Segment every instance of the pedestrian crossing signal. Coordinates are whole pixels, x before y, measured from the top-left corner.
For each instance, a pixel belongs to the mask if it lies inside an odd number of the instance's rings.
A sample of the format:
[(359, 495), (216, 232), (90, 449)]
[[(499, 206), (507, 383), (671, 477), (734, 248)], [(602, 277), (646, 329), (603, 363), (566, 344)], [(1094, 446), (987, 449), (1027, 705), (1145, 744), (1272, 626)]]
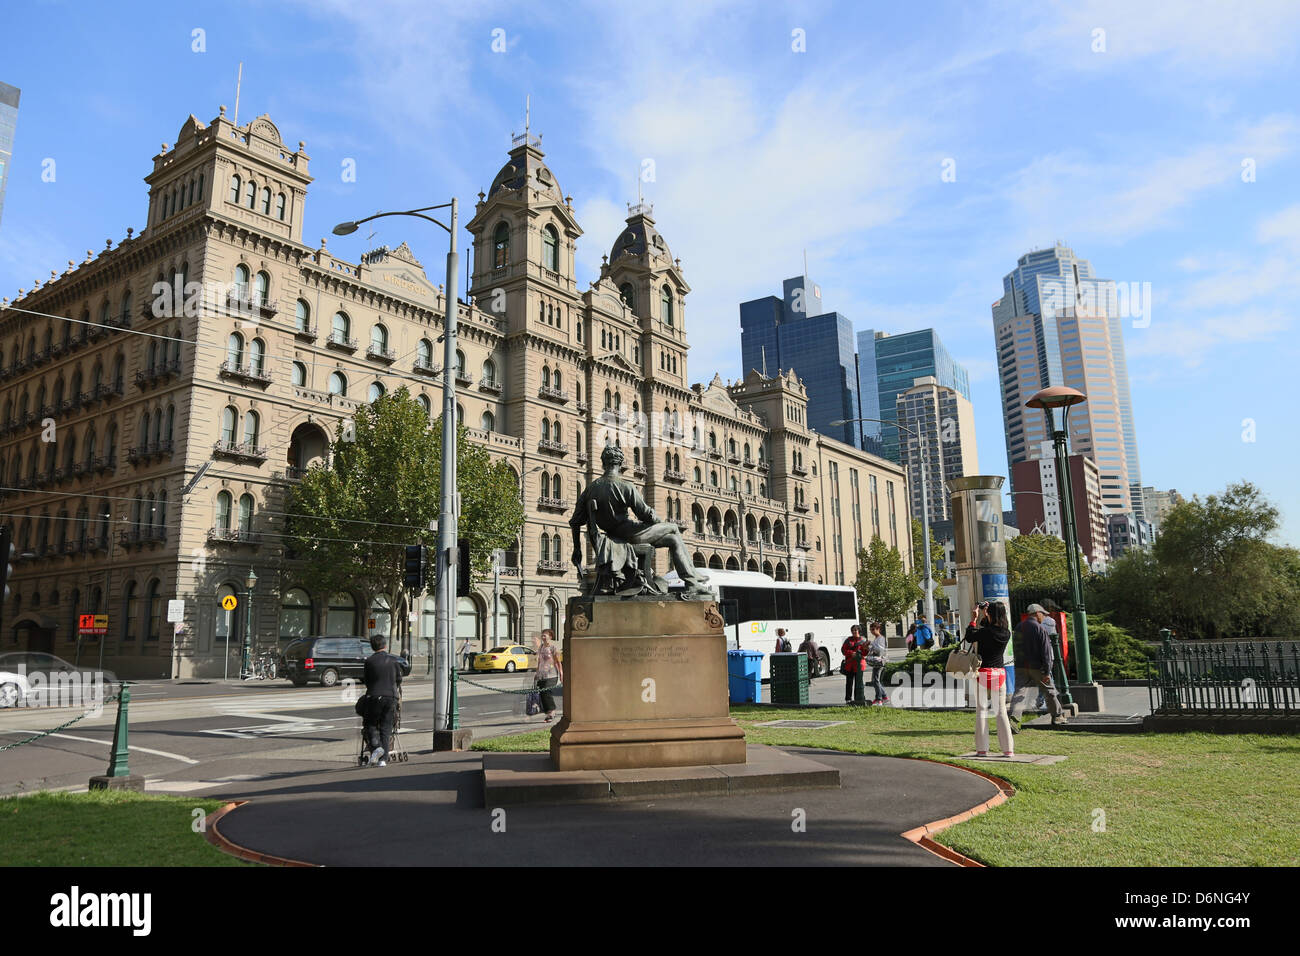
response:
[(458, 559), (456, 583), (458, 597), (467, 597), (471, 594), (470, 553), (468, 541), (458, 539)]

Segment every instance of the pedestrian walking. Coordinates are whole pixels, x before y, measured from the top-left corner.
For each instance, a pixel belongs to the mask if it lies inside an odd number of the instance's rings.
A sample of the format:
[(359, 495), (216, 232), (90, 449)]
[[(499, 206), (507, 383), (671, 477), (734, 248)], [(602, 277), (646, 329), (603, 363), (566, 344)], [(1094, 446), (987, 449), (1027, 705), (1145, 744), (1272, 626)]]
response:
[(548, 628), (541, 632), (538, 654), (537, 676), (541, 708), (545, 714), (545, 721), (550, 723), (553, 719), (556, 706), (552, 689), (563, 680), (562, 664), (554, 642), (554, 632)]
[(1006, 679), (1004, 651), (1011, 638), (1005, 605), (998, 601), (979, 604), (974, 619), (965, 632), (965, 640), (975, 645), (981, 663), (975, 675), (976, 695), (976, 710), (975, 747), (978, 756), (987, 756), (989, 744), (988, 719), (990, 706), (995, 711), (999, 748), (1005, 757), (1015, 756), (1012, 737), (1015, 732), (1006, 710)]
[(846, 677), (845, 696), (845, 705), (866, 706), (863, 679), (863, 674), (867, 666), (866, 658), (868, 651), (868, 644), (861, 635), (860, 625), (856, 624), (852, 626), (850, 636), (843, 642), (841, 650), (843, 661), (841, 668)]
[(385, 756), (391, 748), (391, 740), (402, 678), (410, 673), (411, 667), (409, 656), (399, 657), (387, 653), (387, 637), (377, 634), (370, 640), (374, 653), (365, 660), (362, 681), (366, 685), (368, 701), (363, 718), (363, 730), (370, 752), (367, 765), (386, 766)]
[(870, 703), (874, 705), (879, 705), (887, 703), (888, 699), (881, 682), (881, 676), (886, 664), (886, 653), (887, 643), (883, 633), (883, 623), (874, 621), (869, 624), (870, 637), (866, 659), (866, 663), (872, 667), (871, 681), (873, 686), (874, 698)]
[(817, 676), (819, 664), (820, 652), (812, 632), (806, 632), (804, 639), (798, 648), (798, 652), (803, 653), (808, 657), (809, 663), (809, 672), (810, 676)]
[(923, 618), (917, 621), (914, 634), (915, 636), (915, 645), (917, 649), (928, 649), (934, 646), (934, 634), (926, 620)]
[(472, 647), (471, 641), (467, 638), (462, 645), (460, 652), (463, 663), (462, 669), (465, 673), (471, 671), (474, 653)]
[(776, 640), (774, 653), (788, 653), (792, 651), (792, 644), (786, 635), (787, 633), (786, 628), (778, 628), (776, 632)]
[(915, 621), (910, 624), (906, 633), (906, 646), (909, 652), (915, 650), (915, 641), (916, 623)]
[(1048, 633), (1042, 622), (1047, 612), (1040, 604), (1031, 604), (1027, 610), (1029, 615), (1016, 628), (1015, 657), (1015, 692), (1009, 706), (1009, 716), (1013, 726), (1018, 729), (1021, 715), (1028, 703), (1030, 693), (1041, 692), (1044, 697), (1053, 727), (1067, 722), (1052, 676), (1054, 652)]

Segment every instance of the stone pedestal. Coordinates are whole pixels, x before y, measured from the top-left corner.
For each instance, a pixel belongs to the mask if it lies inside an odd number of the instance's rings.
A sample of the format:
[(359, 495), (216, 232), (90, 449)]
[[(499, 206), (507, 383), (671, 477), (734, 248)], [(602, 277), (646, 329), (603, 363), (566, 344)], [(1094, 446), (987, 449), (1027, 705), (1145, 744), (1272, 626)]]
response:
[(128, 774), (115, 776), (107, 775), (101, 775), (90, 778), (89, 785), (89, 790), (126, 790), (138, 792), (145, 792), (145, 779), (142, 775)]
[(744, 764), (747, 759), (743, 732), (729, 717), (726, 643), (722, 619), (713, 601), (595, 599), (588, 603), (577, 597), (569, 602), (563, 641), (564, 715), (552, 732), (550, 749), (553, 768), (561, 771)]
[(1102, 685), (1095, 683), (1070, 685), (1069, 689), (1071, 696), (1077, 707), (1076, 713), (1099, 713), (1105, 710), (1104, 701), (1104, 689)]

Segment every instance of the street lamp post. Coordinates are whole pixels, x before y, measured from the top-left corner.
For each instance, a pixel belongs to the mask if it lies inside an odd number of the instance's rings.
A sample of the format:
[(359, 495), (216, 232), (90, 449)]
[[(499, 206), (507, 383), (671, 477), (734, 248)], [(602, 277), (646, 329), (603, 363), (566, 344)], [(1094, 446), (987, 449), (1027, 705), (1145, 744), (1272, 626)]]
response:
[[(441, 498), (438, 526), (435, 596), (434, 723), (434, 749), (447, 749), (439, 738), (451, 729), (450, 712), (451, 667), (454, 660), (450, 643), (454, 630), (457, 561), (456, 492), (457, 466), (456, 453), (457, 423), (454, 380), (456, 359), (458, 255), (457, 251), (458, 201), (454, 196), (450, 202), (402, 212), (379, 213), (361, 220), (339, 223), (332, 232), (337, 235), (350, 235), (364, 222), (387, 216), (402, 215), (425, 219), (449, 232), (450, 244), (446, 259), (443, 384)], [(431, 210), (450, 208), (450, 226), (424, 213)]]
[[(1038, 392), (1026, 403), (1027, 407), (1043, 409), (1054, 444), (1058, 499), (1062, 512), (1062, 522), (1067, 553), (1067, 567), (1073, 607), (1072, 617), (1076, 646), (1076, 678), (1079, 685), (1092, 685), (1092, 679), (1088, 632), (1078, 551), (1076, 520), (1073, 504), (1072, 485), (1068, 471), (1067, 438), (1069, 407), (1086, 402), (1086, 396), (1077, 390), (1064, 386), (1054, 386)], [(1057, 430), (1053, 411), (1056, 407), (1062, 410), (1061, 427)]]
[(247, 679), (251, 673), (252, 616), (253, 612), (252, 597), (254, 588), (257, 582), (257, 577), (254, 570), (250, 567), (246, 580), (247, 595), (245, 615), (245, 631), (241, 667), (241, 679)]
[(850, 419), (831, 421), (830, 426), (836, 427), (853, 422), (874, 422), (884, 424), (891, 424), (906, 431), (916, 439), (920, 455), (920, 487), (922, 498), (922, 508), (924, 571), (924, 616), (927, 627), (932, 627), (934, 618), (934, 597), (930, 549), (929, 545), (930, 533), (926, 457), (926, 449), (921, 437), (916, 431), (895, 421), (891, 422), (879, 419), (859, 417)]

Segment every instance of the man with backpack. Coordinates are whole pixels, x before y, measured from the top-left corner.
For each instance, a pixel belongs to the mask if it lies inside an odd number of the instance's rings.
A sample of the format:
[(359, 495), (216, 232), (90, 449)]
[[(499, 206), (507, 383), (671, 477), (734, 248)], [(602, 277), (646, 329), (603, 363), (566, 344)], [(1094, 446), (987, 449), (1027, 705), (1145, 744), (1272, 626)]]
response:
[(786, 635), (787, 633), (786, 628), (778, 628), (776, 632), (777, 635), (774, 653), (789, 653), (793, 651), (793, 647), (791, 642)]

